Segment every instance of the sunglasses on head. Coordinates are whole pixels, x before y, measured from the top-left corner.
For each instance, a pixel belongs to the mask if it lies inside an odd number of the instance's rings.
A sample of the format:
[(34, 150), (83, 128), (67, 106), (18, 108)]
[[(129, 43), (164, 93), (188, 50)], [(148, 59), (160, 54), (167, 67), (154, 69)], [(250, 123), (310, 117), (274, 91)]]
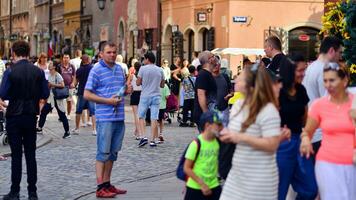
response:
[(330, 63), (324, 67), (324, 71), (331, 70), (337, 71), (341, 69), (339, 65), (335, 63)]

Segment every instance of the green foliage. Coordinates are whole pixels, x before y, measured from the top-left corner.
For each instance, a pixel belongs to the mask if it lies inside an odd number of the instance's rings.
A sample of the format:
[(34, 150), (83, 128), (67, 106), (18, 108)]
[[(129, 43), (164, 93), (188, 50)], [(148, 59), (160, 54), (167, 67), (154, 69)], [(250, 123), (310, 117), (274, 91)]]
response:
[(323, 26), (321, 33), (328, 35), (332, 35), (337, 37), (343, 40), (344, 46), (344, 51), (343, 56), (345, 59), (348, 69), (350, 73), (350, 79), (351, 77), (350, 84), (352, 85), (356, 85), (356, 1), (349, 0), (345, 2), (341, 0), (335, 3), (327, 3), (326, 7), (329, 11), (325, 13), (322, 18)]

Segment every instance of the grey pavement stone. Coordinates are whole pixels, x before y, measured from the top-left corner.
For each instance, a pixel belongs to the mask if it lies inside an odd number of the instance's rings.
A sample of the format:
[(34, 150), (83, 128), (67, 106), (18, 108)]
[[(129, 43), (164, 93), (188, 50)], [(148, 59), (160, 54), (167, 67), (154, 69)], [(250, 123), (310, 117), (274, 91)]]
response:
[[(118, 160), (114, 165), (111, 182), (117, 185), (127, 186), (128, 192), (127, 197), (119, 196), (119, 198), (135, 199), (139, 194), (151, 199), (149, 191), (158, 191), (151, 194), (156, 194), (163, 197), (160, 199), (177, 199), (175, 194), (180, 195), (174, 190), (179, 182), (168, 179), (167, 182), (160, 182), (162, 175), (168, 175), (172, 177), (182, 153), (187, 144), (194, 138), (197, 133), (196, 128), (185, 128), (179, 127), (175, 119), (171, 125), (166, 124), (164, 135), (166, 141), (155, 148), (147, 146), (140, 148), (137, 147), (138, 142), (134, 139), (133, 134), (134, 128), (133, 119), (130, 107), (126, 107), (126, 131), (122, 149), (119, 154)], [(96, 137), (91, 135), (91, 127), (81, 128), (79, 135), (74, 135), (68, 139), (62, 139), (63, 131), (62, 125), (58, 120), (56, 113), (48, 115), (44, 135), (52, 137), (52, 142), (37, 150), (38, 178), (38, 192), (40, 199), (59, 200), (76, 199), (87, 194), (94, 192), (96, 188), (95, 167), (96, 141)], [(10, 187), (11, 157), (8, 161), (0, 162), (0, 197), (8, 192)], [(27, 197), (26, 169), (24, 160), (23, 165), (23, 176), (21, 186), (22, 197)], [(144, 181), (153, 177), (157, 177), (157, 181), (151, 182)], [(72, 115), (71, 128), (74, 128), (74, 115)], [(147, 192), (141, 192), (141, 188), (147, 189)], [(150, 133), (149, 126), (146, 133)], [(177, 198), (181, 199), (181, 195)], [(167, 197), (161, 195), (167, 195)]]

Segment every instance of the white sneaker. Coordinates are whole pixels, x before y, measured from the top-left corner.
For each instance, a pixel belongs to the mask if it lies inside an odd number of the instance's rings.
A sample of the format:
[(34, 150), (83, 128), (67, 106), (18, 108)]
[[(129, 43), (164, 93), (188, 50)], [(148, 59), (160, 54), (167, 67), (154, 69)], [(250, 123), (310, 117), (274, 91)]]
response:
[(74, 129), (71, 131), (72, 135), (79, 135), (79, 129)]
[(92, 126), (93, 125), (91, 121), (89, 121), (85, 124), (88, 126)]
[(97, 134), (95, 129), (92, 133), (93, 136), (96, 136)]
[(86, 123), (82, 123), (81, 126), (82, 127), (86, 127), (88, 125)]
[(70, 115), (67, 115), (67, 118), (70, 122), (71, 118)]

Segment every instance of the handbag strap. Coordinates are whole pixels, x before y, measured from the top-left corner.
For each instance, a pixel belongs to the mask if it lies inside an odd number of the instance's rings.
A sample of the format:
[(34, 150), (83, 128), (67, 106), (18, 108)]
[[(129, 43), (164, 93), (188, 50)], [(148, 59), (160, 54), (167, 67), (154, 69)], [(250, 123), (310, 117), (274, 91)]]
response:
[(188, 78), (191, 83), (194, 90), (195, 90), (195, 85), (189, 75)]

